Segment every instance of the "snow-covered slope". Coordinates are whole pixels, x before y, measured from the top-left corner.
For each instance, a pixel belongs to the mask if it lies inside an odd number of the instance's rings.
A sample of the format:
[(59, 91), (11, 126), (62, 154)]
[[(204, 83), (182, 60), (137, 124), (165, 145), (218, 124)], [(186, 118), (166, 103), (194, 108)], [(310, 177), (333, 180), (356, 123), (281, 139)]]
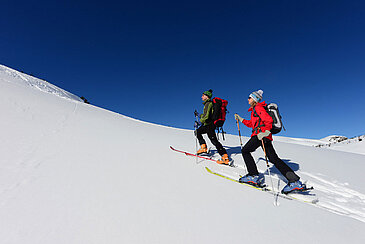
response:
[[(237, 175), (245, 173), (237, 136), (228, 135), (224, 143), (229, 153), (240, 168), (231, 168), (190, 158), (169, 150), (170, 145), (190, 151), (195, 150), (195, 139), (192, 131), (166, 127), (139, 121), (71, 99), (38, 90), (26, 85), (19, 85), (20, 79), (10, 74), (10, 79), (0, 71), (0, 109), (2, 116), (0, 123), (0, 235), (1, 243), (235, 243), (250, 241), (257, 243), (364, 243), (365, 211), (364, 155), (342, 152), (278, 141), (274, 144), (278, 153), (302, 178), (315, 187), (313, 193), (320, 199), (316, 206), (279, 198), (209, 174), (205, 170), (205, 165), (226, 174)], [(259, 149), (254, 155), (261, 171), (267, 175), (263, 154)], [(275, 189), (281, 188), (285, 184), (272, 166)]]
[(348, 138), (341, 136), (330, 136), (325, 138), (321, 140), (323, 142), (315, 146), (318, 147), (325, 148), (329, 149), (342, 151), (346, 152), (350, 152), (357, 153), (365, 155), (365, 135), (361, 135), (363, 136), (352, 137), (354, 138)]
[(69, 99), (77, 101), (82, 101), (79, 97), (64, 90), (44, 80), (40, 79), (34, 77), (15, 70), (0, 64), (0, 82), (7, 82), (21, 86), (27, 87), (31, 87), (47, 93), (50, 93), (60, 97)]
[(341, 136), (329, 136), (325, 138), (319, 140), (313, 139), (295, 138), (291, 138), (276, 136), (274, 137), (276, 141), (284, 142), (289, 143), (295, 143), (295, 144), (311, 146), (327, 149), (360, 154), (365, 155), (365, 135), (361, 135), (363, 136), (359, 136), (352, 138), (348, 138)]

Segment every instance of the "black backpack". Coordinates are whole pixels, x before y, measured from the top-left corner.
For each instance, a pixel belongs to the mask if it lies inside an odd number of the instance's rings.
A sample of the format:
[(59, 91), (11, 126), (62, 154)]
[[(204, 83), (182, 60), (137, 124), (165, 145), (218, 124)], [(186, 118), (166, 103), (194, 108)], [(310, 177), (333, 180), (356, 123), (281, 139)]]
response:
[[(272, 134), (276, 134), (278, 133), (282, 130), (283, 126), (281, 119), (282, 118), (279, 112), (279, 110), (277, 104), (273, 103), (271, 103), (265, 106), (264, 107), (264, 108), (266, 111), (272, 118), (273, 119), (272, 128), (270, 131)], [(255, 109), (253, 109), (254, 115), (252, 116), (257, 117), (259, 117), (259, 125), (253, 130), (257, 130), (264, 125), (261, 119), (257, 113)]]
[[(277, 104), (273, 103), (271, 103), (266, 106), (265, 105), (265, 109), (270, 116), (272, 117), (273, 121), (271, 132), (272, 134), (276, 134), (280, 132), (281, 131), (283, 127), (282, 120), (281, 120), (282, 118), (279, 112), (279, 110)], [(284, 129), (285, 131), (285, 128)]]

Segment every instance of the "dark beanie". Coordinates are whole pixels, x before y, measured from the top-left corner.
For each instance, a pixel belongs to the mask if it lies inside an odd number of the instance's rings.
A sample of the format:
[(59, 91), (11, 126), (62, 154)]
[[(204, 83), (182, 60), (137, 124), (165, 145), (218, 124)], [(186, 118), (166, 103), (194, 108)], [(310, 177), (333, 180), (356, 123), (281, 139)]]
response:
[(212, 92), (213, 92), (210, 88), (209, 90), (202, 93), (210, 98), (212, 97)]

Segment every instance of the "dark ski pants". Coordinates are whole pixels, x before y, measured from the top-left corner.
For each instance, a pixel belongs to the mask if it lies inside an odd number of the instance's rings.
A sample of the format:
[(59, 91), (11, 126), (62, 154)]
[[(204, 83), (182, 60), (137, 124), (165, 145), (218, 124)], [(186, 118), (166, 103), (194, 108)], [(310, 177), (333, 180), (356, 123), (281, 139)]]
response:
[[(296, 175), (292, 169), (280, 159), (276, 153), (271, 141), (266, 138), (263, 139), (267, 157), (270, 162), (274, 164), (275, 166), (281, 173), (289, 182), (293, 182), (298, 180), (301, 178), (297, 175)], [(242, 153), (249, 175), (258, 175), (259, 173), (256, 166), (255, 162), (251, 154), (253, 152), (259, 147), (262, 147), (262, 143), (256, 136), (252, 136), (242, 149)]]
[(202, 135), (205, 134), (207, 134), (211, 142), (216, 148), (218, 152), (221, 156), (228, 153), (225, 150), (220, 142), (219, 142), (215, 133), (215, 130), (216, 128), (214, 124), (209, 124), (211, 125), (203, 125), (198, 128), (196, 132), (196, 135), (200, 145), (205, 144), (207, 144), (206, 143)]

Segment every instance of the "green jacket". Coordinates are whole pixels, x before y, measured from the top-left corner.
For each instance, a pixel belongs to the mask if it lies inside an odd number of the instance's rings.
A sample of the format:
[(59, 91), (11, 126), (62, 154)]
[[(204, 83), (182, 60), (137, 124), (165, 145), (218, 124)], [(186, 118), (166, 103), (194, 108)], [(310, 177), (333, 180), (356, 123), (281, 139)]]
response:
[(200, 122), (204, 125), (208, 125), (212, 123), (213, 122), (211, 118), (213, 113), (213, 104), (211, 100), (209, 99), (204, 102), (203, 101), (204, 107), (203, 114), (200, 115)]

